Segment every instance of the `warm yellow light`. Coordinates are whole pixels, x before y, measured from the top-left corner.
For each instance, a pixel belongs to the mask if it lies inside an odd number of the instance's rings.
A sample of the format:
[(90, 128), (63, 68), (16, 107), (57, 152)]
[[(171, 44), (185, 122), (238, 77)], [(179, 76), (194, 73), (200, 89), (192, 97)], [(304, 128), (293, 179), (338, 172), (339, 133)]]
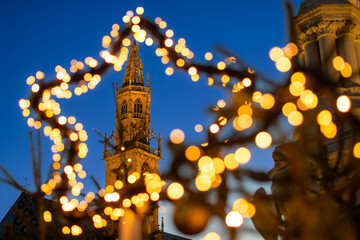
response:
[(178, 144), (182, 143), (185, 139), (185, 135), (183, 131), (179, 129), (175, 129), (171, 132), (170, 137), (170, 139), (172, 143), (177, 144)]
[(52, 220), (52, 214), (48, 211), (44, 211), (43, 216), (44, 221), (47, 222), (51, 222)]
[(218, 62), (217, 67), (219, 70), (223, 70), (227, 67), (226, 66), (225, 62), (221, 61), (219, 62)]
[(105, 191), (108, 193), (112, 193), (114, 191), (114, 187), (112, 185), (108, 185), (107, 187), (106, 185)]
[(114, 185), (116, 189), (122, 189), (124, 185), (122, 181), (118, 180), (117, 180)]
[(178, 60), (177, 58), (176, 65), (179, 67), (183, 67), (185, 65), (185, 61), (183, 59), (179, 58)]
[(151, 46), (153, 43), (153, 39), (149, 37), (147, 39), (146, 37), (145, 43), (147, 46)]
[(219, 125), (215, 124), (212, 124), (209, 129), (210, 129), (210, 132), (214, 134), (218, 133), (220, 129)]
[(218, 121), (221, 126), (223, 126), (227, 124), (227, 118), (226, 118), (222, 116), (220, 117), (219, 117)]
[(297, 81), (292, 83), (291, 83), (289, 87), (289, 92), (294, 96), (300, 96), (305, 89), (305, 87), (301, 82)]
[(217, 106), (220, 108), (224, 108), (226, 106), (226, 102), (222, 99), (220, 99), (219, 101), (218, 99)]
[(345, 63), (344, 69), (342, 70), (341, 71), (341, 75), (345, 78), (350, 78), (352, 74), (352, 68), (350, 64), (349, 63)]
[(256, 211), (256, 209), (254, 205), (255, 204), (249, 203), (247, 205), (247, 209), (246, 213), (243, 214), (243, 217), (246, 218), (251, 218), (255, 215)]
[(130, 39), (126, 38), (124, 38), (122, 43), (123, 43), (124, 46), (130, 46), (131, 42)]
[(233, 206), (233, 210), (238, 212), (242, 214), (244, 214), (248, 209), (248, 202), (245, 200), (241, 198), (240, 198), (235, 201), (234, 200)]
[(144, 8), (142, 7), (138, 7), (136, 8), (136, 12), (138, 15), (142, 15), (144, 12)]
[(62, 229), (63, 234), (67, 234), (65, 235), (70, 234), (70, 228), (66, 226), (65, 225)]
[(204, 192), (210, 189), (211, 187), (211, 180), (209, 176), (203, 174), (199, 174), (196, 178), (195, 181), (195, 185), (198, 190)]
[(107, 215), (111, 215), (113, 211), (113, 208), (108, 206), (108, 208), (107, 206), (104, 210), (104, 213)]
[(174, 69), (172, 67), (168, 67), (168, 69), (167, 67), (165, 71), (166, 75), (168, 75), (169, 76), (173, 74), (174, 73)]
[(136, 182), (136, 176), (132, 174), (133, 175), (128, 176), (128, 181), (131, 185), (132, 184)]
[(199, 159), (201, 155), (201, 151), (199, 147), (195, 146), (190, 146), (186, 149), (185, 154), (186, 158), (190, 161), (195, 161)]
[(146, 37), (146, 33), (147, 34), (145, 30), (141, 29), (141, 31), (139, 28), (139, 32), (138, 30), (134, 35), (135, 39), (139, 42), (141, 42), (141, 43), (145, 41)]
[(197, 73), (197, 69), (194, 67), (190, 67), (188, 70), (189, 75), (195, 75)]
[(306, 77), (304, 73), (300, 72), (298, 72), (294, 73), (291, 77), (291, 81), (292, 83), (297, 82), (299, 82), (303, 84), (304, 86), (306, 82)]
[(317, 116), (317, 122), (319, 125), (323, 125), (325, 126), (329, 125), (332, 121), (332, 116), (331, 112), (327, 110), (324, 110), (320, 112)]
[(35, 83), (36, 84), (33, 84), (31, 88), (32, 92), (36, 93), (37, 92), (39, 91), (40, 87), (39, 85)]
[(290, 124), (294, 126), (298, 126), (302, 124), (303, 120), (303, 116), (301, 112), (297, 111), (292, 111), (288, 116), (288, 120)]
[(199, 79), (199, 75), (197, 74), (195, 74), (191, 76), (191, 78), (193, 82), (197, 82)]
[(71, 115), (68, 119), (68, 123), (71, 124), (75, 124), (76, 122), (76, 118), (72, 116)]
[(42, 80), (45, 76), (45, 74), (43, 72), (39, 71), (37, 71), (35, 76), (36, 76), (37, 79)]
[(78, 236), (82, 234), (82, 230), (81, 227), (77, 226), (78, 225), (73, 225), (71, 228), (71, 234), (74, 236)]
[(124, 23), (126, 23), (130, 22), (130, 17), (126, 15), (126, 17), (125, 15), (122, 19)]
[(271, 49), (269, 53), (269, 55), (272, 61), (276, 62), (277, 61), (281, 58), (284, 57), (284, 53), (283, 53), (282, 49), (279, 48), (279, 47), (275, 47)]
[(260, 104), (263, 109), (270, 109), (274, 106), (275, 102), (275, 100), (273, 96), (273, 95), (267, 93), (262, 96), (260, 100)]
[(52, 165), (54, 170), (56, 170), (60, 169), (61, 166), (59, 162), (54, 162), (53, 165)]
[(224, 161), (225, 167), (229, 170), (234, 170), (239, 166), (239, 162), (237, 160), (235, 156), (235, 154), (230, 153), (225, 156)]
[(272, 139), (271, 135), (267, 132), (263, 131), (263, 132), (258, 133), (255, 138), (255, 142), (258, 147), (262, 149), (266, 149), (267, 148), (271, 145), (272, 141)]
[(140, 26), (138, 25), (133, 25), (132, 28), (131, 28), (134, 33), (136, 33), (140, 31)]
[(276, 61), (276, 68), (281, 72), (286, 72), (290, 70), (292, 65), (290, 60), (289, 59), (285, 57), (281, 57), (280, 59)]
[(62, 125), (66, 124), (67, 120), (68, 119), (64, 116), (60, 116), (58, 119), (58, 123), (61, 125)]
[(301, 93), (300, 98), (301, 102), (308, 108), (312, 109), (316, 107), (318, 103), (318, 99), (316, 95), (310, 90), (306, 90)]
[(259, 103), (261, 99), (262, 95), (263, 94), (259, 91), (255, 91), (253, 94), (252, 99), (254, 102), (258, 102)]
[(351, 107), (351, 102), (349, 97), (345, 95), (340, 96), (337, 100), (336, 105), (337, 103), (337, 107), (339, 111), (344, 113), (349, 111)]
[(52, 160), (58, 162), (56, 161), (60, 161), (61, 157), (60, 154), (56, 154), (58, 153), (54, 154), (52, 158), (54, 159)]
[(164, 43), (166, 47), (171, 47), (173, 44), (173, 40), (169, 38), (167, 39), (166, 39)]
[(206, 234), (204, 238), (202, 239), (205, 240), (221, 240), (220, 236), (216, 233), (215, 232), (211, 232), (207, 234)]
[(158, 201), (160, 197), (159, 193), (155, 192), (153, 192), (152, 194), (151, 192), (150, 199), (153, 201)]
[(135, 24), (139, 24), (141, 19), (140, 18), (139, 16), (136, 16), (132, 18), (132, 23)]
[(285, 48), (287, 54), (291, 57), (295, 56), (295, 54), (296, 56), (298, 52), (298, 48), (295, 43), (290, 42), (290, 43), (287, 44)]
[(209, 61), (212, 60), (213, 56), (214, 55), (210, 52), (206, 52), (208, 53), (205, 53), (205, 59)]
[(353, 153), (354, 157), (359, 158), (360, 158), (360, 142), (356, 143), (353, 149)]
[[(115, 38), (118, 36), (119, 32), (118, 31), (113, 29), (110, 33), (111, 36)], [(106, 47), (106, 44), (105, 45)]]
[(291, 102), (289, 102), (285, 104), (284, 105), (282, 109), (282, 113), (283, 111), (284, 116), (289, 116), (290, 113), (297, 110), (297, 108), (295, 104)]
[(198, 162), (198, 166), (199, 168), (202, 172), (206, 172), (210, 171), (214, 168), (213, 164), (213, 160), (208, 156), (204, 156), (200, 158)]
[(69, 137), (71, 141), (77, 141), (78, 139), (78, 135), (77, 134), (73, 132), (74, 133), (71, 133)]
[(132, 204), (130, 199), (127, 198), (123, 200), (122, 204), (125, 208), (129, 208), (131, 205)]
[(230, 211), (232, 212), (228, 213), (225, 220), (228, 227), (235, 227), (233, 228), (239, 227), (241, 226), (243, 222), (243, 218), (241, 214), (239, 212), (235, 211)]
[(171, 183), (167, 189), (167, 194), (170, 199), (176, 200), (180, 199), (183, 195), (184, 193), (184, 189), (182, 185), (180, 183), (174, 182), (175, 183)]
[(101, 218), (102, 219), (100, 215), (96, 214), (92, 217), (93, 222), (101, 222)]
[(32, 85), (35, 81), (36, 80), (34, 76), (30, 76), (26, 79), (26, 83), (29, 85)]
[(208, 84), (209, 86), (213, 85), (214, 81), (214, 79), (210, 77), (208, 77)]
[(220, 174), (223, 172), (224, 172), (225, 168), (225, 165), (223, 160), (219, 158), (214, 158), (213, 161), (213, 165), (215, 169), (215, 173)]
[(244, 78), (242, 81), (242, 82), (245, 88), (246, 87), (250, 87), (252, 83), (251, 79), (247, 78)]
[(320, 126), (320, 129), (322, 133), (323, 133), (325, 137), (331, 139), (335, 137), (337, 133), (337, 127), (332, 121), (329, 125), (325, 126)]
[(67, 174), (69, 174), (73, 172), (73, 168), (69, 165), (68, 165), (64, 167), (64, 172)]
[(195, 129), (196, 133), (197, 131), (198, 133), (203, 131), (203, 126), (201, 124), (197, 124), (194, 129)]
[(159, 24), (159, 26), (161, 29), (165, 29), (167, 27), (167, 23), (165, 21), (161, 21)]
[(173, 37), (174, 33), (173, 30), (169, 29), (165, 32), (165, 35), (169, 38)]
[(241, 164), (245, 164), (250, 161), (251, 157), (251, 153), (248, 149), (244, 147), (242, 147), (238, 148), (235, 152), (235, 157), (237, 161)]
[(333, 61), (333, 65), (335, 69), (335, 70), (340, 71), (342, 71), (345, 67), (345, 62), (343, 58), (339, 56), (338, 56), (334, 58)]

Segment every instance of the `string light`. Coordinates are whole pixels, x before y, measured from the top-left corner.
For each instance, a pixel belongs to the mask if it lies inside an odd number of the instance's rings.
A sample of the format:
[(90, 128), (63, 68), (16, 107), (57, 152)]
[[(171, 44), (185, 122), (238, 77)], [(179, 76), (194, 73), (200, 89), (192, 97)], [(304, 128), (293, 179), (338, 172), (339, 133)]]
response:
[[(84, 74), (84, 79), (72, 88), (70, 74), (86, 68), (95, 68), (99, 66), (99, 62), (95, 58), (87, 57), (83, 63), (76, 60), (71, 62), (70, 73), (60, 66), (56, 66), (56, 77), (59, 84), (51, 89), (41, 90), (43, 95), (36, 107), (49, 118), (57, 117), (61, 112), (60, 106), (50, 97), (65, 98), (72, 98), (72, 92), (76, 95), (84, 94), (90, 89), (94, 89), (101, 79), (99, 75)], [(193, 144), (185, 149), (185, 157), (192, 162), (198, 161), (199, 172), (195, 179), (195, 187), (200, 191), (205, 192), (220, 185), (222, 180), (220, 175), (225, 171), (235, 171), (240, 164), (245, 164), (251, 160), (251, 153), (246, 147), (240, 147), (233, 153), (228, 154), (223, 158), (211, 158), (203, 155), (204, 151)], [(144, 174), (147, 193), (142, 193), (120, 201), (120, 195), (115, 189), (120, 190), (127, 184), (133, 184), (139, 180), (141, 175), (137, 172), (132, 172), (124, 182), (119, 180), (98, 192), (100, 196), (107, 202), (120, 202), (125, 209), (133, 205), (137, 207), (149, 200), (158, 201), (165, 182), (156, 174)], [(318, 107), (318, 96), (306, 87), (306, 76), (301, 72), (295, 72), (291, 77), (291, 81), (288, 90), (294, 99), (289, 100), (282, 106), (282, 112), (292, 126), (300, 126), (303, 122), (303, 112)], [(258, 124), (259, 111), (272, 109), (277, 103), (274, 96), (270, 93), (263, 93), (255, 90), (249, 97), (250, 101), (259, 103), (262, 109), (258, 109), (247, 101), (237, 109), (238, 116), (232, 118), (222, 116), (218, 118), (218, 124), (214, 123), (209, 128), (211, 133), (215, 134), (232, 119), (235, 130), (244, 131)], [(185, 46), (186, 42), (182, 37), (177, 42), (171, 39), (174, 35), (174, 30), (169, 29), (164, 32), (166, 37), (163, 43), (166, 47), (172, 49), (157, 48), (156, 53), (161, 59), (162, 64), (169, 64), (172, 51), (179, 53), (173, 67), (167, 67), (165, 73), (169, 76), (173, 74), (176, 67), (188, 69), (188, 73), (194, 82), (198, 81), (202, 69), (194, 65), (190, 67), (191, 62), (184, 62), (194, 57), (193, 52)], [(57, 123), (61, 125), (75, 125), (73, 130), (66, 135), (57, 128), (48, 126), (44, 126), (44, 135), (48, 136), (54, 143), (51, 149), (53, 153), (53, 169), (60, 170), (62, 160), (60, 154), (65, 148), (63, 138), (68, 138), (73, 142), (86, 141), (88, 137), (81, 123), (76, 123), (76, 117), (58, 116)], [(276, 47), (270, 50), (269, 55), (280, 72), (288, 72), (292, 67), (291, 58), (298, 54), (297, 46), (293, 43), (288, 43), (283, 49)], [(239, 204), (224, 218), (228, 227), (238, 227), (242, 225), (244, 216), (251, 217), (255, 214), (255, 206), (244, 200), (243, 204)], [(136, 40), (150, 46), (154, 41), (142, 27), (142, 18), (134, 15), (133, 11), (128, 11), (122, 21), (129, 24)], [(83, 187), (80, 182), (75, 180), (77, 174), (80, 178), (86, 177), (86, 173), (82, 168), (81, 164), (77, 163), (72, 166), (63, 164), (63, 169), (71, 189), (72, 195), (79, 196)], [(109, 49), (103, 51), (99, 54), (107, 64), (113, 64), (115, 70), (121, 70), (123, 65), (127, 60), (128, 48), (131, 44), (130, 38), (124, 38), (119, 56), (115, 56)], [(231, 74), (223, 72), (217, 76), (208, 77), (208, 85), (212, 85), (219, 80), (225, 87), (231, 81), (232, 88), (239, 92), (253, 84), (252, 78), (245, 77), (237, 83)], [(337, 127), (333, 120), (331, 112), (327, 110), (318, 112), (317, 121), (324, 136), (328, 138), (334, 138), (337, 133)], [(64, 196), (59, 199), (63, 210), (67, 212), (76, 209), (84, 211), (87, 207), (88, 203), (94, 200), (96, 194), (88, 193), (85, 197), (85, 201), (79, 203), (75, 198), (71, 200)], [(19, 103), (23, 116), (27, 118), (27, 125), (39, 130), (44, 124), (30, 116), (30, 100), (21, 99)], [(333, 66), (345, 78), (352, 77), (352, 69), (350, 64), (345, 62), (341, 57), (334, 57)], [(178, 181), (168, 185), (167, 194), (170, 199), (175, 200), (181, 199), (184, 194), (184, 188)], [(258, 147), (264, 149), (269, 147), (272, 143), (272, 137), (267, 131), (256, 133), (255, 142)], [(102, 38), (102, 44), (103, 48), (109, 48), (119, 35), (120, 25), (114, 24), (110, 33)], [(45, 74), (39, 70), (34, 76), (29, 76), (26, 81), (34, 95), (40, 91), (40, 85), (35, 81), (44, 79)], [(351, 110), (351, 102), (348, 96), (342, 95), (337, 100), (337, 107), (339, 111), (344, 113)], [(60, 182), (62, 178), (58, 175), (41, 186), (41, 190), (48, 195), (56, 188), (56, 182)], [(170, 135), (170, 141), (175, 144), (180, 144), (185, 141), (185, 133), (179, 129), (174, 129)], [(124, 214), (124, 210), (120, 208), (113, 208), (108, 206), (104, 210), (104, 214), (115, 220)], [(74, 224), (71, 229), (66, 226), (62, 228), (62, 233), (77, 236), (82, 234), (82, 228)], [(94, 214), (92, 219), (96, 228), (106, 227), (108, 222), (98, 214)], [(88, 152), (87, 144), (79, 142), (77, 150), (78, 158), (85, 158)], [(228, 59), (217, 63), (216, 68), (221, 71), (226, 70), (226, 64), (232, 63)], [(218, 100), (216, 109), (220, 112), (227, 108), (225, 100)], [(167, 23), (160, 18), (156, 18), (155, 22), (161, 30), (167, 28)], [(43, 216), (45, 222), (52, 222), (52, 216), (49, 211), (44, 211)], [(360, 148), (358, 142), (353, 149), (353, 154), (356, 158), (360, 158)], [(204, 239), (220, 239), (219, 235), (215, 233), (208, 233)], [(214, 59), (212, 53), (208, 52), (204, 56), (207, 61)], [(203, 127), (199, 124), (195, 126), (195, 132), (203, 132)], [(141, 16), (145, 10), (141, 7), (137, 7), (136, 13)], [(210, 142), (201, 145), (204, 147), (212, 146)], [(121, 151), (125, 151), (125, 147), (121, 146)]]

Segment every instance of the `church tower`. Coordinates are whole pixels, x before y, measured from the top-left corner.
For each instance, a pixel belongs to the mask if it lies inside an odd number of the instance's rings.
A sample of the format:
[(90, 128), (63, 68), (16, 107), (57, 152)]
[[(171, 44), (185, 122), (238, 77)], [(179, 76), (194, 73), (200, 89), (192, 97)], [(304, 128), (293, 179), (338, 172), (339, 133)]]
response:
[[(153, 128), (150, 128), (150, 113), (151, 97), (149, 76), (147, 76), (147, 82), (145, 86), (143, 75), (143, 68), (139, 54), (139, 46), (134, 39), (130, 49), (130, 55), (126, 66), (125, 75), (121, 86), (117, 78), (116, 91), (116, 110), (115, 114), (116, 124), (116, 128), (108, 138), (105, 134), (105, 144), (104, 155), (102, 160), (106, 161), (106, 173), (105, 182), (106, 186), (114, 184), (116, 180), (121, 180), (125, 186), (128, 182), (127, 177), (136, 172), (142, 175), (145, 172), (158, 173), (158, 165), (161, 158), (161, 137), (156, 135)], [(145, 232), (149, 234), (158, 231), (158, 215), (156, 209), (152, 215), (148, 217)], [(157, 147), (155, 148), (150, 144), (153, 139), (157, 140)]]

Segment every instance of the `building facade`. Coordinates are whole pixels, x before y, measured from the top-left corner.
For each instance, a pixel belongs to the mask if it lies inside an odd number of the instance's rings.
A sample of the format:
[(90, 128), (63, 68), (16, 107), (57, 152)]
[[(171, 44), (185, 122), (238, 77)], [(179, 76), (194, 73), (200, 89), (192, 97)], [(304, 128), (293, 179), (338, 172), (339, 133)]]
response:
[[(360, 68), (360, 12), (359, 1), (355, 0), (305, 0), (300, 6), (298, 14), (295, 18), (295, 24), (298, 35), (297, 36), (298, 44), (300, 51), (300, 57), (303, 64), (310, 69), (320, 70), (330, 78), (338, 85), (338, 92), (349, 96), (352, 102), (352, 111), (360, 118), (360, 103), (359, 99), (360, 93), (360, 76), (359, 72)], [(337, 56), (342, 57), (351, 67), (352, 73), (349, 78), (342, 77), (340, 73), (333, 66), (333, 59)]]

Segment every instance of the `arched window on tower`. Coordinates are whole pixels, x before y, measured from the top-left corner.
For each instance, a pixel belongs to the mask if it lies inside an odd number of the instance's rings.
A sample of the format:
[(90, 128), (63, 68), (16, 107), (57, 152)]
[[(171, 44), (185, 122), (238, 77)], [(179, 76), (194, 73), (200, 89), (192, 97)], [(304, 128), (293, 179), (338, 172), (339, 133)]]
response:
[(115, 169), (116, 172), (115, 172), (117, 176), (116, 177), (117, 180), (122, 180), (120, 181), (126, 182), (127, 180), (128, 174), (128, 170), (126, 164), (123, 162), (118, 169)]
[(140, 117), (138, 118), (142, 117), (142, 111), (143, 113), (142, 106), (143, 108), (142, 103), (140, 100), (140, 99), (136, 99), (135, 103), (134, 104), (134, 117)]
[(121, 118), (122, 118), (126, 117), (127, 109), (127, 103), (125, 99), (121, 104)]
[(144, 163), (143, 164), (141, 170), (141, 175), (142, 175), (146, 172), (150, 172), (150, 168), (148, 164), (146, 162)]

